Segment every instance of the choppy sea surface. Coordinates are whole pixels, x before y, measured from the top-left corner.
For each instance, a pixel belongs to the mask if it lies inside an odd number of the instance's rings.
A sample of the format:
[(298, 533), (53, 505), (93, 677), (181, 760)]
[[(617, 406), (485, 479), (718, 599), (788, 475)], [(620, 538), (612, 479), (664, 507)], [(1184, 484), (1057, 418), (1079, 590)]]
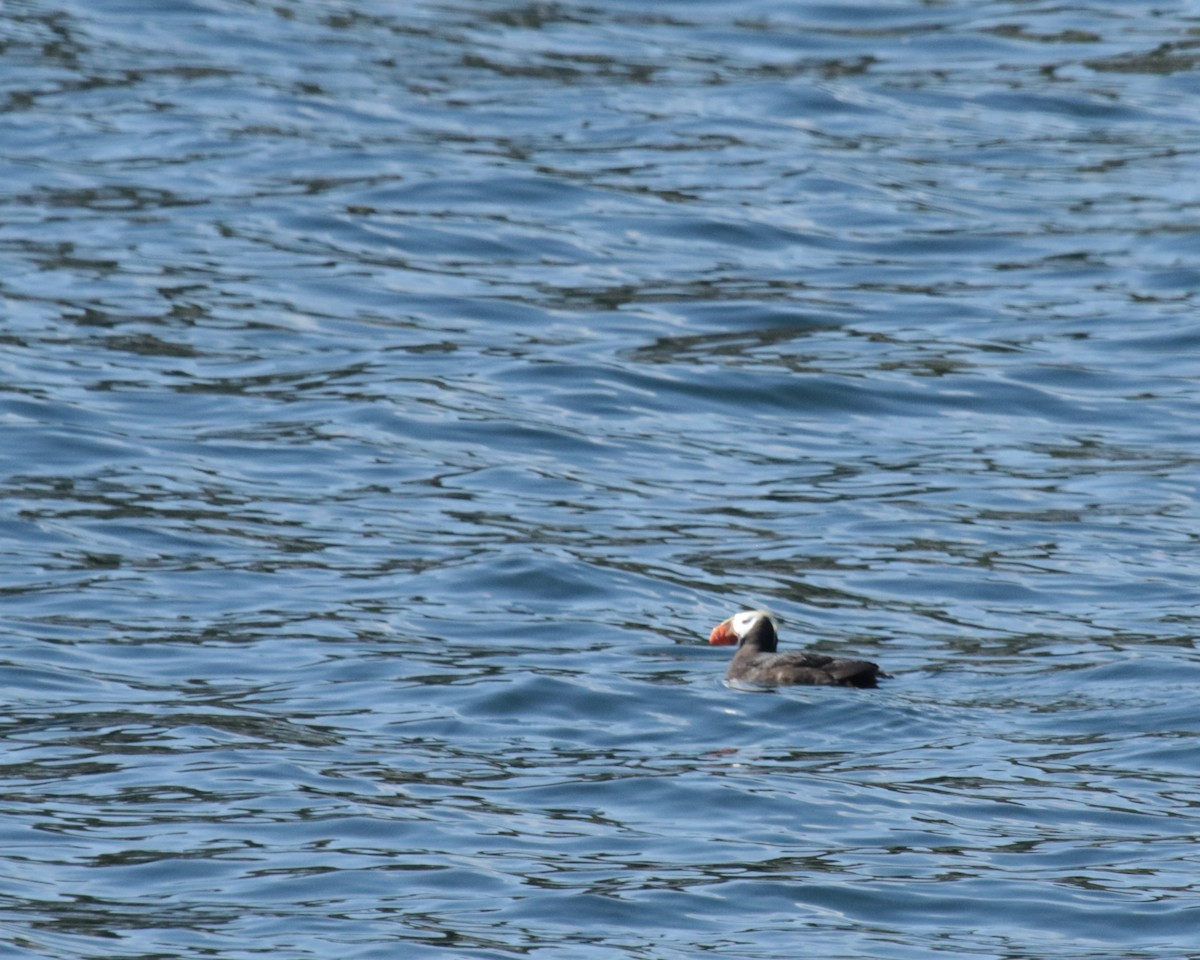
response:
[[(1200, 957), (1200, 508), (1200, 14), (1190, 3), (503, 1), (11, 0), (0, 11), (0, 953), (13, 959), (512, 958), (1138, 958)], [(722, 682), (730, 650), (705, 643), (714, 623), (751, 605), (777, 613), (786, 645), (868, 656), (894, 675), (880, 690), (797, 688), (750, 694)]]

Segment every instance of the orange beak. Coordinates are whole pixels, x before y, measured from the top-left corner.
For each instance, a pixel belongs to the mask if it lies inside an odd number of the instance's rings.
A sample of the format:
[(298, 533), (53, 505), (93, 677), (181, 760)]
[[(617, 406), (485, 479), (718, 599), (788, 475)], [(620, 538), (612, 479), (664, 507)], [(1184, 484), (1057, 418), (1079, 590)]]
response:
[(712, 629), (709, 639), (710, 644), (717, 645), (735, 645), (739, 643), (739, 639), (732, 629), (731, 624), (732, 618), (729, 618)]

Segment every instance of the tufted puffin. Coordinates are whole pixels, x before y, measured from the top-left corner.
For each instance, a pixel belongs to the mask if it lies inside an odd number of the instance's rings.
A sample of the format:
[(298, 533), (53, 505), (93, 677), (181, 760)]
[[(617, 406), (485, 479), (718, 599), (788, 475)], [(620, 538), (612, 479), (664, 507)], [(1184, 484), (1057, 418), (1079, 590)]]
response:
[(722, 622), (711, 631), (709, 643), (719, 645), (740, 644), (727, 672), (727, 679), (763, 685), (801, 684), (808, 685), (837, 685), (868, 688), (877, 686), (877, 679), (889, 677), (875, 663), (853, 659), (845, 659), (809, 652), (776, 652), (778, 639), (774, 620), (768, 612), (761, 610), (746, 610), (738, 613)]

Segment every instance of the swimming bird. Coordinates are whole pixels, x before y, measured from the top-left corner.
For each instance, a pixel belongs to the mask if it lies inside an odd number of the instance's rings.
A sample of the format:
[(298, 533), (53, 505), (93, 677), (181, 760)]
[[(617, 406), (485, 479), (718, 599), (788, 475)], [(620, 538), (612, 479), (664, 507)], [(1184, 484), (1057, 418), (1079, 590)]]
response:
[(803, 684), (808, 685), (838, 685), (865, 688), (876, 687), (878, 679), (889, 677), (875, 663), (863, 660), (839, 658), (806, 651), (776, 652), (778, 640), (775, 620), (766, 610), (746, 610), (729, 617), (710, 631), (709, 643), (717, 645), (740, 645), (727, 670), (727, 679), (765, 685)]

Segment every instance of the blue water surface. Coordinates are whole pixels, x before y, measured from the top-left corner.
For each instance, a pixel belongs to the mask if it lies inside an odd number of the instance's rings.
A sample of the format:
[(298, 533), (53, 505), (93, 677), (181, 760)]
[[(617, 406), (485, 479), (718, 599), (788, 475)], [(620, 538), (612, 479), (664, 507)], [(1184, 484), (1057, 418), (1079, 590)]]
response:
[[(11, 958), (578, 958), (1169, 960), (1200, 956), (1200, 727), (1196, 552), (1200, 536), (1200, 265), (1200, 20), (1189, 6), (1106, 3), (515, 2), (63, 0), (0, 7), (0, 735), (0, 952)], [(723, 684), (729, 650), (706, 645), (713, 624), (745, 606), (769, 606), (783, 622), (783, 644), (869, 656), (894, 676), (878, 690), (799, 688), (752, 694)]]

